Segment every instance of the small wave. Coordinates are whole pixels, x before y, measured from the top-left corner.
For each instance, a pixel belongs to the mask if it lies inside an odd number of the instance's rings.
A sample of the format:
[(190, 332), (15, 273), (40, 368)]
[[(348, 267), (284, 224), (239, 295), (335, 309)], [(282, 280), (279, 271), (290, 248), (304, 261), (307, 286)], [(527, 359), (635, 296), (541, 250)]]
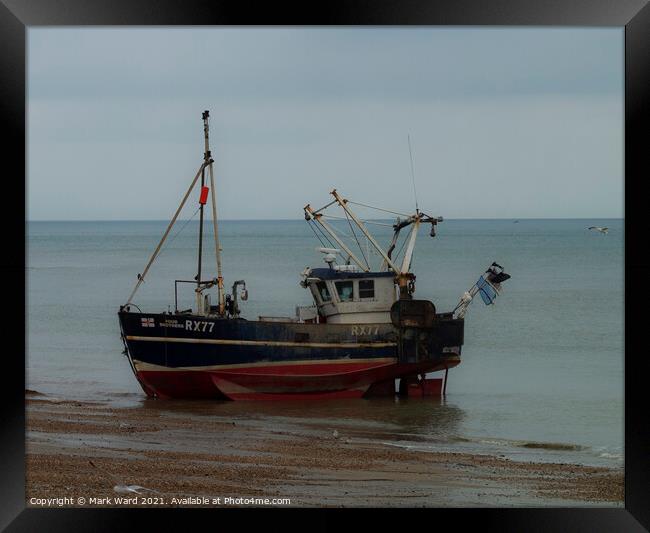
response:
[[(481, 444), (495, 445), (500, 446), (511, 444), (510, 442), (505, 440), (485, 439), (478, 439), (477, 442)], [(466, 442), (471, 442), (471, 439), (465, 439)]]
[(385, 445), (390, 446), (407, 449), (412, 449), (416, 447), (412, 445), (410, 445), (402, 444), (390, 442), (382, 442), (381, 444)]
[(517, 446), (527, 448), (538, 449), (542, 449), (564, 451), (577, 451), (584, 450), (586, 447), (575, 444), (558, 443), (536, 442), (525, 442), (523, 443), (517, 444)]
[(623, 455), (619, 453), (612, 453), (604, 452), (600, 454), (599, 453), (599, 457), (615, 459), (623, 459)]
[[(563, 443), (543, 442), (533, 441), (515, 440), (488, 438), (481, 439), (476, 439), (475, 442), (485, 445), (498, 446), (511, 446), (532, 449), (538, 449), (562, 451), (578, 451), (587, 449), (582, 445)], [(473, 439), (467, 439), (459, 438), (458, 440), (469, 442), (474, 441)]]

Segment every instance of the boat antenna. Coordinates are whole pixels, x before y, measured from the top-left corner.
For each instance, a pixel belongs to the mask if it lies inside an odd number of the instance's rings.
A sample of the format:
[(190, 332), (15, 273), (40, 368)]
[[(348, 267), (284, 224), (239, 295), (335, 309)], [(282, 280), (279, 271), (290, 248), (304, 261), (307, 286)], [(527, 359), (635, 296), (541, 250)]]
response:
[(419, 215), (419, 211), (417, 197), (415, 181), (414, 169), (413, 158), (412, 154), (410, 138), (410, 134), (407, 134), (408, 145), (409, 149), (410, 161), (411, 172), (413, 188), (415, 203), (416, 211)]

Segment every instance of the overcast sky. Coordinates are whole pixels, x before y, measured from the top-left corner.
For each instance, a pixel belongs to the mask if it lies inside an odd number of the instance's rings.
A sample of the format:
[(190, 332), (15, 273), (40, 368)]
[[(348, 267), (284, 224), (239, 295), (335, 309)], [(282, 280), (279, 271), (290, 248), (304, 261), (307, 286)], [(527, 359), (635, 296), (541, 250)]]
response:
[(28, 216), (29, 220), (126, 219), (169, 219), (201, 163), (203, 150), (201, 111), (211, 111), (211, 146), (215, 162), (220, 217), (224, 219), (300, 219), (304, 204), (324, 205), (333, 187), (352, 200), (411, 212), (413, 201), (407, 134), (411, 137), (419, 206), (427, 212), (449, 218), (623, 217), (623, 28), (486, 28), (153, 28), (149, 29), (39, 28), (28, 28)]

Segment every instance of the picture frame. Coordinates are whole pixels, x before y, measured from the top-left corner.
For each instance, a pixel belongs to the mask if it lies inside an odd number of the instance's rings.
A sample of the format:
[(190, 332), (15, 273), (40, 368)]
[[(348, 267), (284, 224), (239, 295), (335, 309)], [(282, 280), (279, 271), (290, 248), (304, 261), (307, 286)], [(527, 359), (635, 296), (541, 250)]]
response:
[[(643, 334), (641, 293), (648, 266), (641, 234), (645, 228), (642, 183), (647, 177), (644, 135), (650, 112), (650, 8), (645, 0), (628, 0), (619, 2), (575, 0), (554, 3), (531, 0), (482, 0), (441, 1), (411, 0), (398, 3), (379, 0), (373, 2), (349, 1), (297, 7), (288, 4), (260, 3), (252, 13), (248, 5), (219, 1), (207, 3), (194, 0), (145, 2), (86, 0), (1, 0), (0, 5), (0, 85), (2, 122), (8, 134), (4, 144), (5, 191), (5, 202), (13, 207), (5, 227), (5, 235), (10, 237), (10, 248), (2, 255), (2, 271), (9, 290), (6, 300), (12, 316), (5, 325), (7, 378), (2, 388), (3, 438), (0, 447), (0, 469), (3, 473), (0, 525), (8, 531), (61, 530), (113, 530), (117, 527), (150, 526), (151, 510), (141, 513), (128, 509), (25, 509), (25, 360), (18, 355), (27, 351), (26, 334), (21, 335), (14, 323), (26, 319), (25, 286), (13, 280), (25, 278), (26, 90), (27, 28), (43, 26), (182, 25), (341, 25), (572, 26), (616, 26), (625, 28), (625, 442), (625, 507), (621, 509), (582, 508), (486, 509), (365, 510), (365, 526), (420, 527), (439, 527), (445, 522), (456, 528), (477, 523), (483, 529), (503, 531), (639, 531), (650, 527), (650, 506), (646, 503), (650, 488), (650, 427), (646, 411), (645, 380), (647, 365), (641, 338)], [(219, 510), (218, 528), (239, 526), (262, 515), (260, 510)], [(350, 512), (329, 513), (317, 510), (326, 517), (311, 525), (334, 530), (353, 520)], [(274, 522), (290, 523), (295, 509), (272, 510)], [(176, 513), (173, 519), (165, 512), (168, 526), (176, 519), (179, 527), (186, 522)], [(205, 518), (211, 510), (192, 510)]]

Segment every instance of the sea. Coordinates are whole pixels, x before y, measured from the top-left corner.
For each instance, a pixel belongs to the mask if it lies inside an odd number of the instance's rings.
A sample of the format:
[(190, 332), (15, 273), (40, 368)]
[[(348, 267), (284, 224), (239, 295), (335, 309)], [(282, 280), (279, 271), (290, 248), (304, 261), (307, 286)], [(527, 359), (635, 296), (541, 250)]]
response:
[[(461, 364), (450, 371), (444, 398), (390, 398), (296, 402), (212, 402), (209, 409), (218, 417), (266, 419), (278, 424), (300, 422), (367, 429), (368, 434), (390, 446), (428, 451), (484, 453), (518, 460), (623, 467), (624, 455), (624, 225), (622, 219), (535, 219), (505, 220), (451, 219), (438, 224), (435, 239), (423, 227), (419, 233), (411, 270), (416, 274), (416, 297), (432, 300), (439, 312), (452, 310), (462, 296), (494, 260), (511, 275), (494, 304), (487, 307), (478, 297), (467, 311)], [(125, 303), (166, 228), (167, 221), (40, 221), (27, 223), (27, 319), (26, 388), (57, 398), (108, 402), (118, 406), (155, 405), (159, 408), (180, 408), (191, 417), (192, 402), (147, 399), (135, 379), (123, 351), (116, 311)], [(261, 315), (294, 316), (296, 306), (311, 304), (309, 292), (298, 285), (304, 268), (324, 266), (320, 238), (304, 220), (226, 220), (219, 224), (226, 287), (244, 278), (250, 299), (240, 303), (243, 317), (254, 320)], [(193, 220), (177, 222), (133, 301), (144, 311), (174, 310), (174, 279), (193, 280), (197, 270), (198, 222)], [(203, 279), (216, 277), (215, 247), (209, 222), (204, 231)], [(371, 227), (378, 242), (390, 242), (390, 220)], [(362, 236), (342, 221), (332, 222), (352, 244)], [(180, 309), (193, 306), (191, 286), (184, 285), (178, 296)], [(378, 264), (380, 257), (360, 238), (359, 254)], [(590, 226), (608, 226), (608, 234), (586, 229)]]

